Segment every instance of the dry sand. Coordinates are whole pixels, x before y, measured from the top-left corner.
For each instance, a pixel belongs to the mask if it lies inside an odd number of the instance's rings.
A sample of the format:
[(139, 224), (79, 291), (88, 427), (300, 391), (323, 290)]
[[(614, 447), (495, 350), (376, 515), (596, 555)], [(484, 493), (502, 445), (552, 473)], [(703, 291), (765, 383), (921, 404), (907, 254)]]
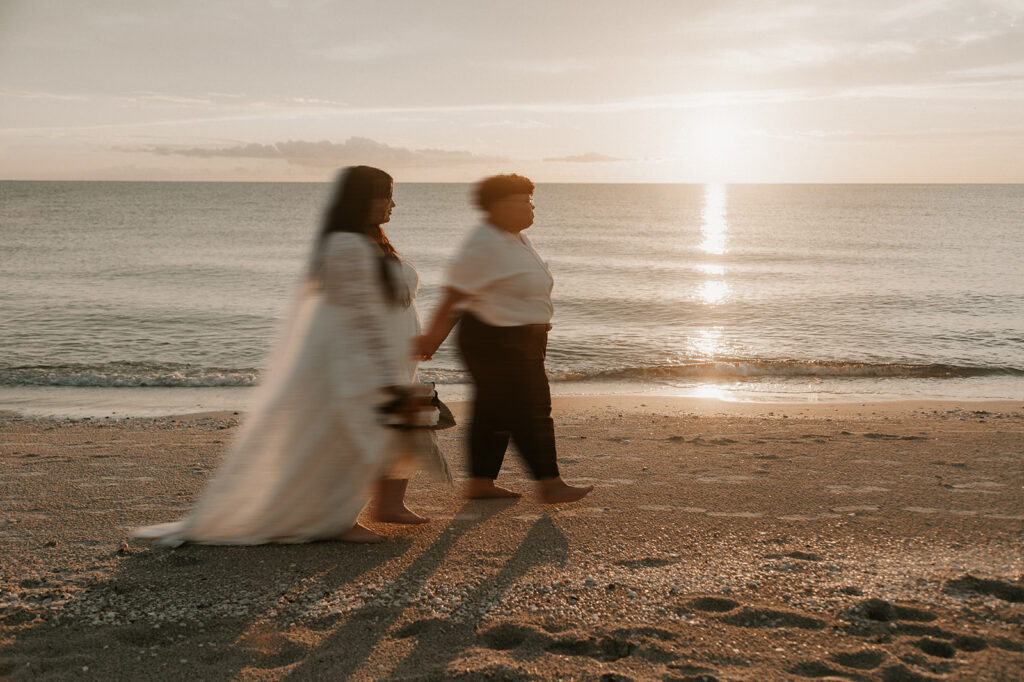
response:
[[(369, 524), (392, 540), (372, 547), (330, 542), (293, 546), (156, 548), (126, 539), (130, 527), (180, 518), (229, 443), (240, 417), (228, 414), (155, 419), (45, 420), (0, 417), (0, 677), (15, 679), (401, 679), (762, 680), (818, 678), (882, 680), (1020, 680), (1024, 672), (1024, 403), (949, 404), (751, 405), (653, 397), (557, 399), (556, 420), (563, 474), (574, 482), (592, 482), (597, 489), (581, 502), (552, 509), (527, 498), (513, 502), (463, 502), (444, 486), (422, 476), (411, 484), (410, 505), (436, 519), (421, 528)], [(499, 482), (527, 492), (531, 485), (514, 455)], [(461, 465), (461, 427), (442, 433), (443, 447)]]

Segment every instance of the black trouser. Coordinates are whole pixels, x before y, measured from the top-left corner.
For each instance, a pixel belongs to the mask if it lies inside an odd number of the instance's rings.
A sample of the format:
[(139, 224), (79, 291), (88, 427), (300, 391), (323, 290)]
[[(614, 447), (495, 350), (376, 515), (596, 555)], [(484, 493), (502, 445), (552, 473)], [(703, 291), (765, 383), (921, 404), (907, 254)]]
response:
[(475, 384), (473, 411), (469, 442), (470, 476), (495, 479), (498, 475), (510, 437), (536, 479), (558, 477), (558, 471), (549, 386), (544, 366), (548, 325), (533, 325), (510, 327), (497, 327), (486, 324), (470, 314), (463, 314), (459, 326), (458, 338), (461, 354)]

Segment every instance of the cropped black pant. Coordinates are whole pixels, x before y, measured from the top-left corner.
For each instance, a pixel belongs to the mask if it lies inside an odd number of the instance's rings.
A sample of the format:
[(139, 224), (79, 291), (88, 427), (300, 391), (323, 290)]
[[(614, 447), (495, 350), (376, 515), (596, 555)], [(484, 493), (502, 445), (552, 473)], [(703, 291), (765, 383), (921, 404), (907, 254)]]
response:
[(510, 438), (536, 480), (559, 476), (551, 407), (550, 389), (544, 367), (548, 325), (531, 325), (511, 327), (499, 327), (488, 325), (470, 314), (464, 314), (459, 324), (458, 339), (461, 354), (475, 385), (472, 419), (468, 447), (471, 476), (494, 479), (498, 476)]

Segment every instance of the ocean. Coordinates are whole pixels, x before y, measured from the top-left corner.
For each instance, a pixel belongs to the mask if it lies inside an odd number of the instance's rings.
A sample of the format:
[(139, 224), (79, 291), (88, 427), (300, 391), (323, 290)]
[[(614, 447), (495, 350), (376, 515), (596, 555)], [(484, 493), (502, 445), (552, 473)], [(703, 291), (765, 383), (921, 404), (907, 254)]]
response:
[[(728, 399), (796, 402), (915, 398), (1024, 400), (1024, 185), (702, 185), (540, 184), (536, 192), (536, 223), (527, 232), (555, 275), (555, 313), (547, 366), (555, 394), (622, 393), (713, 396)], [(293, 183), (15, 182), (0, 182), (0, 408), (33, 414), (135, 414), (244, 407), (308, 256), (331, 185)], [(445, 266), (465, 234), (480, 219), (470, 203), (471, 184), (397, 184), (396, 207), (386, 230), (398, 250), (421, 272), (420, 311), (425, 321), (438, 298)], [(467, 379), (451, 339), (421, 371), (451, 398), (465, 397)]]

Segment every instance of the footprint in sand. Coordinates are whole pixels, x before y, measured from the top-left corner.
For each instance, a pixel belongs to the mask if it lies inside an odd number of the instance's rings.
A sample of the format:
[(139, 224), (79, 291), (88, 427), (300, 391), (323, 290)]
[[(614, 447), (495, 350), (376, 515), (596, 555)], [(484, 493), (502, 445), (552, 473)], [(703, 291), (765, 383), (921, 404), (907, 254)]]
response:
[(788, 553), (767, 555), (765, 558), (770, 559), (779, 559), (790, 558), (799, 560), (816, 562), (822, 560), (822, 556), (812, 553), (797, 551), (793, 551)]
[(952, 492), (958, 493), (969, 492), (973, 492), (985, 494), (996, 494), (995, 489), (1004, 487), (1007, 484), (990, 481), (979, 481), (974, 482), (951, 484), (945, 484), (944, 487)]
[(618, 478), (602, 479), (591, 477), (578, 477), (580, 476), (572, 478), (573, 482), (592, 484), (598, 487), (608, 487), (620, 485), (632, 485), (636, 482), (631, 479)]
[(643, 568), (663, 567), (674, 564), (678, 562), (678, 556), (673, 557), (662, 558), (656, 557), (646, 557), (634, 560), (626, 560), (614, 562), (616, 565), (634, 569)]
[(705, 476), (700, 476), (695, 479), (697, 483), (716, 483), (737, 484), (757, 480), (756, 477), (744, 475), (703, 475)]
[[(588, 657), (603, 661), (614, 661), (639, 653), (644, 659), (660, 662), (666, 662), (676, 659), (675, 655), (661, 649), (655, 645), (648, 644), (640, 648), (628, 632), (614, 633), (599, 638), (591, 637), (562, 636), (556, 639), (544, 632), (530, 627), (505, 623), (491, 628), (481, 633), (480, 638), (488, 648), (495, 650), (508, 651), (532, 644), (540, 644), (545, 650), (556, 654)], [(408, 637), (435, 626), (440, 623), (419, 621), (405, 627), (397, 633), (399, 637)]]
[(862, 504), (860, 505), (851, 505), (831, 508), (830, 511), (837, 513), (846, 513), (867, 512), (878, 511), (879, 509), (878, 505), (870, 504)]
[[(537, 629), (531, 627), (504, 623), (491, 628), (481, 633), (480, 637), (488, 648), (496, 650), (506, 651), (518, 648), (528, 642), (548, 640), (547, 634)], [(425, 628), (431, 624), (423, 620), (411, 624), (399, 632), (400, 637), (407, 629), (411, 630), (410, 635), (417, 634), (421, 628)], [(433, 622), (438, 619), (429, 619)]]
[(801, 677), (816, 678), (842, 679), (846, 676), (839, 670), (832, 667), (821, 661), (803, 661), (789, 668), (789, 672)]
[(999, 580), (979, 578), (969, 574), (965, 574), (959, 578), (945, 582), (945, 588), (947, 592), (971, 593), (981, 595), (992, 596), (1005, 601), (1016, 603), (1024, 603), (1024, 587)]
[(887, 492), (891, 489), (878, 486), (870, 486), (853, 487), (848, 485), (838, 484), (830, 484), (825, 486), (826, 490), (833, 493), (860, 493), (883, 492)]
[(744, 511), (728, 512), (708, 511), (706, 515), (713, 517), (740, 518), (760, 518), (764, 516), (764, 512), (754, 512)]
[(878, 667), (887, 658), (887, 654), (882, 651), (871, 649), (862, 649), (862, 650), (847, 652), (839, 652), (829, 657), (832, 661), (846, 667), (862, 670), (870, 670)]
[(681, 607), (681, 610), (686, 611), (691, 609), (704, 612), (723, 613), (731, 611), (739, 607), (740, 603), (731, 599), (710, 596), (696, 598), (691, 600)]
[(590, 516), (594, 516), (606, 514), (610, 509), (603, 507), (575, 507), (575, 508), (557, 509), (552, 515), (559, 517)]
[(989, 645), (983, 638), (969, 635), (957, 635), (952, 640), (953, 646), (962, 651), (969, 652), (976, 652), (986, 649)]
[(826, 628), (826, 621), (796, 612), (758, 608), (744, 607), (741, 611), (722, 617), (721, 622), (731, 625), (750, 628), (796, 628), (808, 630), (820, 630)]
[[(440, 618), (425, 618), (408, 623), (393, 633), (393, 637), (397, 639), (404, 639), (412, 637), (417, 637), (425, 633), (441, 629), (451, 625), (450, 621)], [(518, 639), (517, 644), (525, 640), (525, 636)], [(491, 646), (491, 648), (500, 648)]]
[(929, 638), (924, 638), (915, 642), (915, 646), (922, 651), (930, 656), (948, 659), (955, 657), (956, 653), (955, 647), (948, 642)]
[(718, 678), (713, 675), (719, 672), (712, 668), (708, 668), (688, 663), (677, 663), (673, 664), (669, 664), (668, 668), (681, 675), (687, 675), (683, 678), (672, 677), (664, 679), (680, 680), (687, 682), (718, 682)]

